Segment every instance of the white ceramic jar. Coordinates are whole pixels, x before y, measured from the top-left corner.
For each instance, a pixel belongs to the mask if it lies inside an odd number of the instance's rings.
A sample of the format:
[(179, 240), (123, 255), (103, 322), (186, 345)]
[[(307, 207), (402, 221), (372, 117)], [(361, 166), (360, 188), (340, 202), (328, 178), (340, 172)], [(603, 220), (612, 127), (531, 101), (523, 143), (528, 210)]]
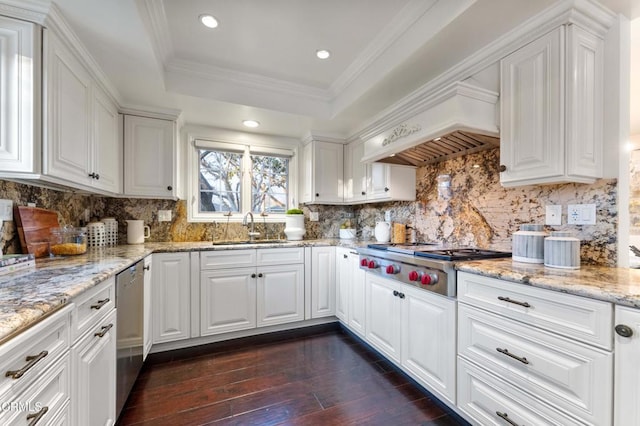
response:
[(392, 223), (388, 222), (381, 221), (376, 223), (376, 226), (374, 230), (374, 235), (377, 242), (385, 243), (390, 241), (391, 228), (391, 224)]
[(570, 236), (570, 232), (564, 231), (553, 231), (550, 237), (545, 238), (544, 247), (544, 265), (548, 267), (567, 269), (580, 269), (580, 240)]
[(548, 234), (543, 230), (543, 225), (539, 224), (522, 224), (519, 231), (514, 232), (512, 242), (512, 259), (519, 262), (534, 263), (540, 264), (544, 262), (544, 242), (545, 238)]

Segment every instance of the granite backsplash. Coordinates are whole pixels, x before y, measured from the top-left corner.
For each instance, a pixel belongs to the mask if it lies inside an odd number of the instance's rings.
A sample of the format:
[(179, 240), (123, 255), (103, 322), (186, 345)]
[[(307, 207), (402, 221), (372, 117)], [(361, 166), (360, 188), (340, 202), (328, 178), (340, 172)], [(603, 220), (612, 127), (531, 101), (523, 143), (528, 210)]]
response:
[[(510, 250), (512, 233), (523, 223), (543, 223), (547, 204), (563, 204), (563, 223), (566, 223), (566, 204), (596, 203), (597, 225), (566, 225), (553, 227), (554, 230), (568, 230), (581, 239), (582, 261), (586, 263), (612, 266), (616, 265), (617, 188), (615, 179), (602, 179), (591, 185), (581, 184), (543, 185), (503, 188), (499, 182), (499, 149), (492, 149), (417, 169), (417, 200), (413, 202), (380, 203), (350, 206), (304, 206), (305, 213), (312, 211), (319, 213), (320, 222), (306, 222), (306, 239), (337, 237), (341, 223), (352, 214), (360, 236), (371, 236), (376, 222), (383, 220), (384, 212), (390, 209), (392, 220), (410, 225), (415, 228), (418, 240), (467, 245), (504, 250)], [(87, 208), (92, 218), (115, 217), (119, 223), (119, 242), (126, 242), (125, 219), (142, 219), (151, 229), (151, 241), (198, 241), (247, 238), (247, 229), (238, 223), (188, 223), (185, 201), (130, 199), (80, 195), (70, 192), (63, 192), (0, 180), (0, 198), (10, 199), (21, 205), (34, 201), (38, 207), (59, 211), (60, 224), (78, 225)], [(20, 249), (14, 222), (3, 224), (1, 244), (5, 253), (18, 253)], [(283, 238), (284, 223), (263, 224), (256, 216), (256, 230), (266, 238)], [(437, 176), (448, 173), (451, 177), (450, 195), (438, 193)], [(172, 222), (157, 222), (157, 213), (160, 209), (172, 211)]]

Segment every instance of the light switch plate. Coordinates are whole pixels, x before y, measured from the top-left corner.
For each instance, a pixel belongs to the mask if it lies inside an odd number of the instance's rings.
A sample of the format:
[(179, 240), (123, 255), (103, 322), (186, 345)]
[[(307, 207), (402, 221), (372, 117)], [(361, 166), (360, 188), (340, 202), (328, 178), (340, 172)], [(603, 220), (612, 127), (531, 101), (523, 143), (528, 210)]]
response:
[(158, 221), (161, 222), (170, 222), (172, 219), (172, 211), (170, 210), (158, 210)]
[(545, 225), (562, 225), (562, 205), (546, 205), (546, 212)]
[(0, 221), (12, 221), (13, 219), (13, 201), (8, 199), (0, 199)]
[(594, 225), (596, 222), (596, 204), (574, 204), (572, 205), (568, 205), (568, 224), (583, 225)]
[(319, 212), (310, 212), (309, 215), (309, 220), (313, 222), (315, 222), (319, 221)]

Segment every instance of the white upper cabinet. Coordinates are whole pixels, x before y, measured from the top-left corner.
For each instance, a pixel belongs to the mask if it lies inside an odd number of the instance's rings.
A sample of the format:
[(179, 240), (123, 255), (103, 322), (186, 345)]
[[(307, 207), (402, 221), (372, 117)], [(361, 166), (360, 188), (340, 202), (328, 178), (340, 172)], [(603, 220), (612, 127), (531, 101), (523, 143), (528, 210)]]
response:
[(124, 157), (125, 161), (124, 176), (124, 192), (126, 196), (131, 196), (147, 198), (177, 198), (177, 153), (175, 121), (128, 115), (124, 115)]
[(393, 201), (414, 201), (416, 196), (415, 187), (416, 180), (414, 167), (387, 164), (383, 163), (363, 163), (361, 160), (364, 154), (364, 143), (345, 145), (345, 202), (350, 203)]
[(300, 202), (305, 203), (311, 203), (340, 204), (344, 202), (343, 193), (344, 189), (343, 184), (343, 144), (313, 140), (302, 148), (302, 163), (300, 167), (301, 190), (300, 191)]
[(2, 111), (2, 120), (0, 120), (0, 171), (5, 172), (30, 172), (40, 165), (36, 163), (38, 148), (40, 143), (35, 105), (39, 102), (40, 87), (39, 83), (40, 69), (40, 29), (34, 24), (0, 16), (0, 85), (3, 89), (0, 94), (0, 111)]
[(45, 31), (44, 114), (43, 173), (51, 177), (64, 180), (67, 185), (84, 189), (89, 188), (104, 192), (121, 193), (121, 152), (116, 104), (99, 87), (89, 72), (76, 57), (52, 31)]
[(501, 183), (506, 186), (567, 182), (577, 182), (590, 183), (603, 176), (603, 39), (572, 24), (562, 26), (519, 49), (501, 61), (501, 137), (500, 147), (501, 167)]

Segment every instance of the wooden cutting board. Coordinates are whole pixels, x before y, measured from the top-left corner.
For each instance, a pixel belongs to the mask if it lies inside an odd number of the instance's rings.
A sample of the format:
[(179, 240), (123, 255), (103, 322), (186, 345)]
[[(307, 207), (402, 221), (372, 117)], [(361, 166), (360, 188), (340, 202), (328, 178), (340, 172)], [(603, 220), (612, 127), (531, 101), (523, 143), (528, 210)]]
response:
[(36, 258), (50, 255), (48, 244), (41, 242), (49, 240), (50, 232), (50, 228), (59, 228), (58, 213), (54, 211), (34, 207), (18, 206), (14, 207), (14, 218), (15, 218), (21, 245), (23, 253), (32, 253)]

